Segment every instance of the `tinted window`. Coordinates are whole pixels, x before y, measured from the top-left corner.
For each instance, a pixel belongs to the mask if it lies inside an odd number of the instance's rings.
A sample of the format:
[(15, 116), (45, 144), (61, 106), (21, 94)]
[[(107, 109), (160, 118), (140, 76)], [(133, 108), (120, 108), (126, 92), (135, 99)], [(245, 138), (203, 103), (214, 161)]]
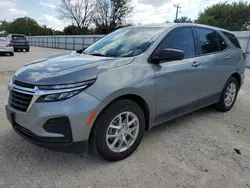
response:
[(197, 30), (198, 36), (199, 34), (201, 48), (202, 52), (202, 54), (211, 53), (215, 52), (220, 51), (219, 42), (218, 43), (217, 33), (215, 31), (211, 30), (198, 28)]
[(94, 55), (101, 54), (105, 56), (118, 57), (130, 57), (138, 55), (142, 53), (156, 40), (160, 33), (164, 32), (164, 28), (156, 27), (126, 27), (128, 28), (123, 28), (116, 31), (108, 35), (100, 40), (89, 47), (84, 51), (87, 54)]
[(22, 35), (12, 35), (12, 39), (15, 40), (26, 40), (26, 37)]
[(240, 44), (238, 40), (234, 34), (228, 32), (222, 31), (223, 34), (227, 36), (226, 37), (238, 48), (241, 48)]
[(196, 56), (195, 55), (195, 48), (194, 39), (193, 35), (192, 28), (181, 28), (173, 31), (167, 35), (160, 45), (159, 49), (171, 48), (174, 49), (182, 50), (184, 53), (184, 58)]
[(227, 45), (223, 38), (218, 34), (217, 34), (220, 47), (221, 52), (222, 51), (226, 49), (227, 49), (228, 46)]

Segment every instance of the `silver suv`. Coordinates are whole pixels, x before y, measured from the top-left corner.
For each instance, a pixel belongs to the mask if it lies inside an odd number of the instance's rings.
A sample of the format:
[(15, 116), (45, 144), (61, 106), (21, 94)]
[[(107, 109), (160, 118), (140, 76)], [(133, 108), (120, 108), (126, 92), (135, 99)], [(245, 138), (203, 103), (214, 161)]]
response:
[(202, 25), (190, 24), (165, 24), (159, 25), (142, 26), (122, 28), (105, 37), (86, 49), (52, 56), (38, 60), (18, 70), (10, 81), (9, 85), (10, 93), (9, 102), (6, 108), (7, 116), (15, 131), (26, 139), (39, 146), (55, 149), (81, 149), (88, 147), (105, 159), (112, 161), (124, 159), (132, 153), (139, 145), (144, 135), (144, 131), (169, 120), (210, 105), (214, 105), (217, 110), (224, 112), (232, 108), (236, 100), (238, 92), (244, 81), (245, 61), (246, 56), (234, 34), (226, 30)]

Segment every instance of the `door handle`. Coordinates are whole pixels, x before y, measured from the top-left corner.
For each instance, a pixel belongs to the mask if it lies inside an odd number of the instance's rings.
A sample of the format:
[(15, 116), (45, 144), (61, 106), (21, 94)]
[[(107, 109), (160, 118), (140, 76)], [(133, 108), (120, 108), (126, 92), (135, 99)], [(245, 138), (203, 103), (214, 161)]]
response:
[(199, 62), (193, 62), (192, 65), (193, 67), (197, 67), (201, 65), (201, 63)]
[(227, 54), (226, 59), (230, 59), (230, 56), (228, 55)]

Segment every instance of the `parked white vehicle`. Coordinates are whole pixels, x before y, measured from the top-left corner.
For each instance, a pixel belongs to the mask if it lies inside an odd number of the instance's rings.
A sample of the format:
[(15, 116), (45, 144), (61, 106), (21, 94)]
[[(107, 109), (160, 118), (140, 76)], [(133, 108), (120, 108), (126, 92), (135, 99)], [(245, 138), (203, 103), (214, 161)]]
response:
[(14, 56), (14, 51), (13, 46), (10, 41), (5, 38), (0, 38), (0, 53), (3, 53), (7, 54), (7, 52), (10, 56)]

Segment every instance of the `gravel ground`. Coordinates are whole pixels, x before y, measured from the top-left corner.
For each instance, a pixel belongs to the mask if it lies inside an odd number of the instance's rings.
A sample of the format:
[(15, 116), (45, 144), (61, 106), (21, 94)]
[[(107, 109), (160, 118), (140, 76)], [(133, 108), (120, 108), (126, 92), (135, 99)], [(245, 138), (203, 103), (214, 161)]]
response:
[(250, 117), (249, 113), (250, 105), (250, 70), (246, 70), (246, 79), (237, 101), (234, 107), (230, 112), (224, 113), (217, 112), (210, 108), (206, 108), (156, 127), (146, 133), (142, 142), (137, 150), (128, 158), (122, 161), (114, 163), (107, 162), (97, 157), (86, 153), (82, 154), (68, 154), (55, 152), (39, 148), (27, 142), (20, 137), (12, 130), (10, 125), (5, 116), (4, 105), (7, 102), (8, 94), (6, 87), (9, 79), (18, 68), (34, 60), (42, 57), (46, 55), (61, 52), (62, 50), (49, 49), (32, 47), (30, 53), (16, 53), (14, 57), (0, 56), (0, 97), (1, 101), (0, 132), (0, 187), (39, 188), (77, 187), (88, 188), (129, 187), (158, 188), (162, 187), (173, 188), (177, 187), (184, 188), (202, 187), (217, 188), (250, 188)]

